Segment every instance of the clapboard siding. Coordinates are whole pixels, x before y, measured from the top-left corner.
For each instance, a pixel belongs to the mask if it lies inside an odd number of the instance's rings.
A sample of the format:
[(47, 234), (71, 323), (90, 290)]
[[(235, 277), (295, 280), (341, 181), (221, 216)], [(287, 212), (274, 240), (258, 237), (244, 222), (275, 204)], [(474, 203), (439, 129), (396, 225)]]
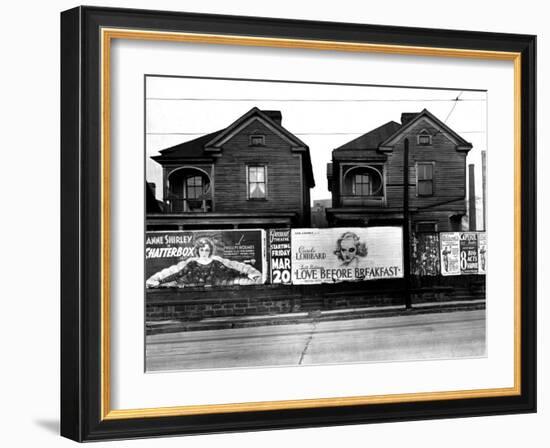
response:
[[(388, 156), (386, 176), (388, 185), (403, 185), (403, 155), (405, 138), (409, 139), (409, 183), (411, 187), (409, 191), (409, 204), (411, 208), (418, 208), (432, 206), (446, 200), (457, 199), (464, 199), (466, 194), (466, 153), (456, 150), (456, 144), (436, 128), (421, 120), (418, 124), (412, 127), (394, 147), (393, 151)], [(416, 188), (416, 163), (434, 162), (434, 172), (433, 196), (418, 196)], [(403, 205), (403, 187), (387, 187), (387, 207), (398, 207)], [(425, 128), (432, 136), (432, 144), (428, 146), (417, 145), (417, 135)], [(448, 209), (464, 209), (464, 201), (460, 206), (449, 204)]]
[[(338, 219), (347, 219), (353, 215), (358, 222), (365, 222), (373, 215), (378, 221), (386, 209), (390, 221), (403, 212), (404, 202), (404, 143), (408, 139), (408, 186), (410, 221), (413, 229), (417, 222), (429, 222), (437, 225), (438, 231), (447, 231), (460, 230), (461, 216), (466, 213), (466, 161), (467, 151), (457, 151), (457, 140), (449, 134), (445, 134), (430, 118), (421, 118), (409, 128), (405, 128), (399, 137), (387, 136), (382, 138), (391, 139), (391, 150), (383, 152), (373, 148), (339, 148), (333, 152), (331, 190), (333, 194), (333, 216), (341, 216), (331, 221), (333, 225), (338, 225)], [(378, 205), (374, 202), (355, 209), (346, 215), (346, 205), (341, 199), (340, 189), (343, 166), (366, 164), (376, 165), (383, 164), (384, 178), (384, 199)], [(434, 168), (433, 175), (433, 194), (429, 196), (418, 195), (417, 187), (417, 167), (418, 163), (432, 163)], [(431, 145), (418, 145), (418, 136), (421, 132), (431, 135)], [(365, 137), (364, 141), (371, 145), (382, 143)], [(464, 147), (468, 149), (468, 142), (461, 141)], [(364, 135), (371, 136), (371, 132)]]
[[(237, 210), (241, 212), (295, 212), (299, 214), (301, 221), (304, 217), (303, 202), (304, 197), (303, 172), (300, 154), (292, 152), (290, 143), (278, 135), (274, 133), (262, 123), (256, 120), (249, 124), (235, 135), (222, 146), (221, 157), (215, 160), (215, 212), (232, 212)], [(247, 199), (246, 166), (255, 164), (267, 166), (267, 200), (251, 200)], [(250, 146), (250, 138), (251, 134), (260, 134), (265, 136), (265, 146)]]
[(431, 209), (428, 211), (412, 212), (412, 223), (411, 227), (414, 232), (416, 224), (420, 222), (428, 222), (437, 224), (437, 232), (459, 231), (461, 230), (460, 225), (460, 221), (453, 221), (449, 219), (452, 212), (448, 207), (444, 210)]

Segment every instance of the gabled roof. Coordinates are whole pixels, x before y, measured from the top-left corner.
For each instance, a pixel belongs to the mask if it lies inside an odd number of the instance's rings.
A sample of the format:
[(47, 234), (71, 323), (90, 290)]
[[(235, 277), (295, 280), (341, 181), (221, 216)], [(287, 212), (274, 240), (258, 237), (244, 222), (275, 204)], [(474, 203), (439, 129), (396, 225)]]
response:
[(389, 137), (394, 134), (397, 130), (401, 128), (401, 125), (393, 121), (391, 121), (359, 137), (335, 149), (334, 151), (355, 150), (374, 149), (378, 149), (379, 145)]
[(204, 149), (206, 143), (211, 140), (223, 130), (220, 130), (194, 139), (159, 151), (161, 155), (152, 156), (152, 159), (158, 161), (168, 161), (172, 159), (176, 160), (181, 159), (192, 159), (209, 158), (213, 156), (205, 152)]
[(393, 150), (393, 146), (401, 136), (422, 119), (426, 119), (432, 123), (435, 127), (439, 128), (439, 132), (443, 133), (456, 144), (456, 151), (468, 151), (472, 148), (472, 144), (468, 142), (426, 109), (424, 109), (413, 118), (411, 118), (412, 114), (408, 113), (408, 120), (397, 130), (379, 145), (379, 150), (384, 152)]
[(268, 111), (264, 112), (256, 107), (255, 106), (229, 126), (221, 131), (205, 144), (205, 150), (214, 152), (219, 151), (222, 145), (228, 140), (244, 125), (252, 118), (259, 118), (265, 125), (290, 143), (294, 147), (292, 148), (298, 150), (300, 149), (305, 150), (308, 148), (306, 144), (297, 137), (284, 128), (280, 123), (274, 119), (275, 111)]
[[(391, 151), (393, 146), (404, 133), (422, 119), (427, 119), (437, 128), (456, 144), (456, 151), (468, 151), (472, 148), (472, 144), (468, 142), (426, 109), (420, 112), (410, 113), (403, 113), (401, 117), (402, 124), (392, 121), (388, 122), (369, 132), (333, 150), (333, 153), (342, 157), (346, 157), (351, 156), (351, 152), (356, 151), (363, 151), (367, 150), (376, 151), (381, 155), (385, 152)], [(372, 153), (367, 157), (373, 157)]]
[(217, 131), (171, 147), (161, 150), (159, 155), (153, 156), (151, 158), (161, 164), (168, 162), (202, 159), (210, 159), (221, 155), (223, 144), (230, 139), (252, 120), (258, 119), (273, 132), (288, 142), (294, 152), (302, 153), (303, 166), (305, 171), (305, 176), (309, 186), (311, 189), (315, 185), (310, 155), (309, 148), (304, 142), (281, 125), (281, 115), (280, 111), (262, 111), (255, 106), (226, 128)]

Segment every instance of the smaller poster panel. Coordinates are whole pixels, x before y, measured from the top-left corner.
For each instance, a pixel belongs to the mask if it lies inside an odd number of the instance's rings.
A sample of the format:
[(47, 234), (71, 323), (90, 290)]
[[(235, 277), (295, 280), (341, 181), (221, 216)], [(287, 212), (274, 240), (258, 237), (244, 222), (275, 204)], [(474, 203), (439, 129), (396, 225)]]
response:
[(436, 233), (419, 233), (413, 236), (413, 243), (411, 249), (411, 274), (419, 276), (435, 276), (439, 274), (440, 270), (440, 252), (439, 235)]
[(487, 236), (485, 232), (479, 232), (478, 235), (478, 268), (479, 266), (478, 274), (486, 274), (487, 266)]
[(456, 232), (442, 232), (440, 235), (440, 248), (441, 270), (441, 274), (445, 276), (460, 275), (461, 271), (460, 266), (460, 233)]
[(477, 232), (460, 232), (460, 266), (462, 274), (477, 274), (479, 269), (478, 264), (478, 253)]
[(156, 231), (146, 232), (145, 262), (147, 287), (178, 287), (249, 285), (265, 283), (267, 275), (265, 245), (265, 230), (252, 230)]
[(395, 278), (403, 278), (402, 227), (370, 227), (364, 228), (292, 229), (292, 284), (312, 284)]
[(270, 269), (272, 284), (291, 284), (291, 229), (271, 229), (269, 232)]

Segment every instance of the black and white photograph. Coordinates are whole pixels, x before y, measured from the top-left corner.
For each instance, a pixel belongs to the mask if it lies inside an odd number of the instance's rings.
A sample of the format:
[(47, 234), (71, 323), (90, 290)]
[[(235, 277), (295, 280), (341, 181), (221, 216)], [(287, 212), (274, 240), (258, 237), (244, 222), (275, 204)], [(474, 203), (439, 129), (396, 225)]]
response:
[(150, 372), (185, 370), (319, 365), (487, 357), (486, 284), (488, 241), (486, 229), (487, 91), (473, 89), (327, 83), (283, 80), (192, 77), (151, 74), (144, 78), (145, 144), (145, 371)]
[(380, 2), (337, 1), (107, 0), (37, 2), (7, 2), (4, 9), (2, 91), (3, 190), (6, 204), (2, 228), (4, 318), (2, 322), (3, 447), (65, 448), (92, 441), (95, 447), (275, 448), (394, 447), (450, 448), (481, 447), (515, 448), (544, 446), (549, 434), (550, 414), (548, 305), (550, 290), (550, 203), (549, 98), (546, 80), (550, 74), (550, 23), (544, 2), (463, 1), (446, 5), (432, 0)]

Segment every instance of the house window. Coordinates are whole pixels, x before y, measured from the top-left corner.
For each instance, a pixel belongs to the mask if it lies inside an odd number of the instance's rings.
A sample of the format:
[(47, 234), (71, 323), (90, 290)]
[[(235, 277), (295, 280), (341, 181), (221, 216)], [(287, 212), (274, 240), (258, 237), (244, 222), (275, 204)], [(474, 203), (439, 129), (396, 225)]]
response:
[(200, 198), (203, 194), (203, 180), (202, 176), (193, 176), (185, 178), (185, 199), (196, 199)]
[(265, 199), (267, 196), (267, 185), (266, 166), (248, 166), (248, 199)]
[(363, 173), (361, 174), (356, 174), (353, 176), (352, 191), (353, 195), (358, 196), (371, 196), (373, 191), (373, 183), (371, 175), (367, 173)]
[(383, 187), (383, 177), (382, 173), (383, 167), (378, 165), (376, 166), (349, 166), (344, 167), (343, 177), (341, 186), (342, 190), (342, 197), (348, 197), (351, 201), (366, 200), (370, 200), (374, 198), (380, 199), (384, 196)]
[(432, 138), (431, 134), (428, 131), (424, 130), (418, 135), (418, 139), (417, 141), (419, 146), (428, 146), (432, 144)]
[(417, 192), (418, 196), (433, 196), (433, 187), (434, 167), (434, 163), (428, 162), (430, 163), (417, 163)]
[(251, 135), (250, 138), (250, 146), (265, 146), (265, 136), (263, 135)]

